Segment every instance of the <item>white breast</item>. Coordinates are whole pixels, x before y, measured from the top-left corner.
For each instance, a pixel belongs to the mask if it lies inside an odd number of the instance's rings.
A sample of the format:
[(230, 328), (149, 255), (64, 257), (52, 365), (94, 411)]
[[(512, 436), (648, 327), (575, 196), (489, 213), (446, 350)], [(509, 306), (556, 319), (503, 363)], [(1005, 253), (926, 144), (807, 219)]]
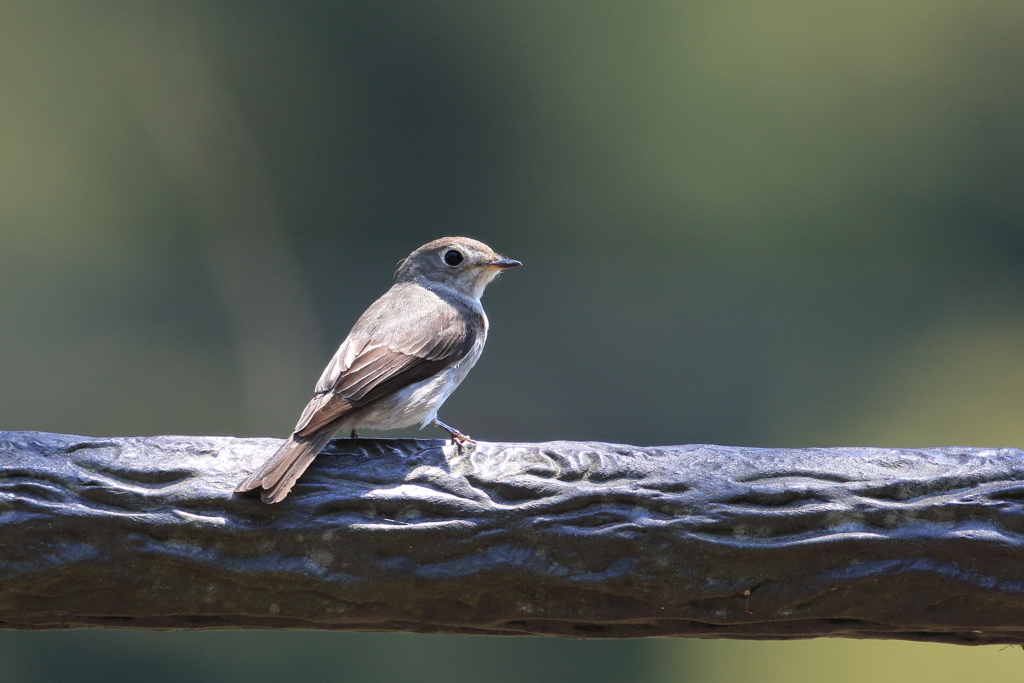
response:
[(341, 426), (345, 430), (362, 428), (377, 429), (391, 429), (407, 427), (419, 423), (421, 428), (431, 423), (436, 417), (440, 407), (466, 377), (481, 355), (487, 336), (488, 321), (484, 314), (484, 326), (469, 353), (458, 362), (429, 378), (405, 387), (394, 394), (360, 410), (354, 411), (351, 419), (344, 422)]

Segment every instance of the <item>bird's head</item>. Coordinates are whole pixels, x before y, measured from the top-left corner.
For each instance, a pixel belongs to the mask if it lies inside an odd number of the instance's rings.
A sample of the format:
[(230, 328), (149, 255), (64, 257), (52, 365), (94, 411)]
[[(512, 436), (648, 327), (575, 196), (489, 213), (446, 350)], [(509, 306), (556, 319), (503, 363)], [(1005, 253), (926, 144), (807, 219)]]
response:
[(417, 249), (399, 263), (396, 275), (396, 282), (423, 280), (446, 285), (478, 300), (487, 285), (504, 269), (522, 265), (519, 261), (503, 257), (481, 242), (465, 237), (448, 237), (433, 241)]

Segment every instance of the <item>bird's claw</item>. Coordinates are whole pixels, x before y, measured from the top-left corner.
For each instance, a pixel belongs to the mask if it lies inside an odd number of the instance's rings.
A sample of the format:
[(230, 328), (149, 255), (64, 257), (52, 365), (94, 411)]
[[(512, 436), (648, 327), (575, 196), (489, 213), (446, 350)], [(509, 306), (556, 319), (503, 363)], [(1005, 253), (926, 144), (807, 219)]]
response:
[(446, 424), (435, 418), (432, 423), (443, 429), (449, 433), (452, 441), (452, 445), (456, 447), (460, 453), (462, 452), (467, 444), (477, 444), (474, 440), (468, 436), (463, 434), (456, 429)]
[(470, 437), (461, 433), (456, 430), (452, 430), (450, 433), (452, 443), (460, 452), (463, 451), (468, 444), (476, 445), (476, 441)]

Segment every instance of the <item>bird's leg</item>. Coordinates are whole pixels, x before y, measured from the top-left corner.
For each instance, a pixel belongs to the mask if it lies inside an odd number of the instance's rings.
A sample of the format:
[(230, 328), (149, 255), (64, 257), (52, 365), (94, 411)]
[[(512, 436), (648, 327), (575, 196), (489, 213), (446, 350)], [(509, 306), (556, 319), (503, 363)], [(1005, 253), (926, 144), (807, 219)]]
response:
[(352, 429), (350, 434), (350, 438), (352, 439), (359, 438), (355, 429)]
[(466, 444), (473, 444), (477, 443), (473, 439), (466, 435), (440, 421), (435, 417), (432, 424), (436, 425), (449, 432), (453, 444), (461, 451)]

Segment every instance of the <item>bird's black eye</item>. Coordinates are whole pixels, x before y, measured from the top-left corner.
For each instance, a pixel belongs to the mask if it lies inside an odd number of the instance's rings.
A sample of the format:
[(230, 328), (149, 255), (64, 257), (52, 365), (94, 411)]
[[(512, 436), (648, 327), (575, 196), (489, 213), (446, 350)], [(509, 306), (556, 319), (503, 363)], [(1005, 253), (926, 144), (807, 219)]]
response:
[(450, 266), (457, 266), (464, 261), (464, 257), (463, 255), (459, 250), (451, 249), (444, 254), (444, 262)]

